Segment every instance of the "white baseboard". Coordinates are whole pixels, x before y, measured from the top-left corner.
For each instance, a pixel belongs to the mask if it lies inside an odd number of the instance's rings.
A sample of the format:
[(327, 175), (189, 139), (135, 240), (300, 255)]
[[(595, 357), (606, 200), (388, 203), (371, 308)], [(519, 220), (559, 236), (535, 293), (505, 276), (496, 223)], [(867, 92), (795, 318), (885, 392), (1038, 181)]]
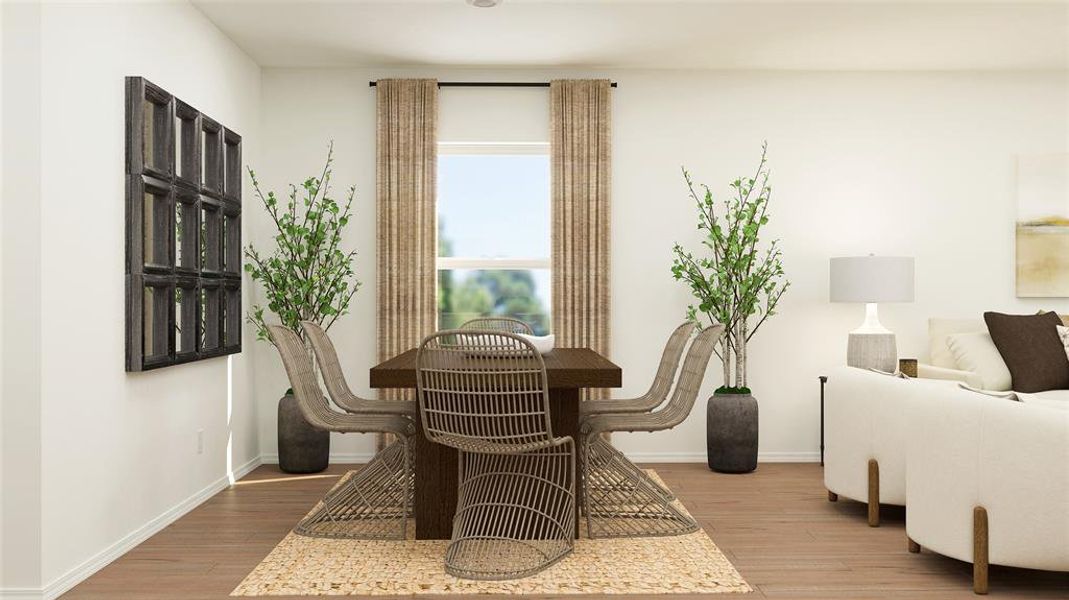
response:
[[(705, 463), (707, 459), (706, 452), (625, 452), (626, 456), (634, 462), (649, 463)], [(761, 452), (758, 457), (759, 462), (768, 463), (802, 463), (819, 462), (819, 452)], [(374, 454), (368, 453), (330, 453), (330, 460), (331, 464), (362, 464), (368, 462)], [(278, 464), (278, 454), (263, 454), (262, 459), (263, 464)]]
[[(707, 455), (704, 451), (700, 452), (630, 452), (624, 451), (625, 455), (634, 462), (639, 463), (707, 463)], [(819, 452), (760, 452), (757, 460), (762, 463), (779, 463), (783, 462), (800, 463), (819, 462)]]
[[(229, 475), (225, 475), (204, 488), (130, 533), (76, 567), (47, 584), (41, 589), (0, 590), (0, 598), (7, 600), (53, 600), (69, 590), (147, 539), (160, 531), (230, 485)], [(262, 463), (259, 456), (234, 469), (233, 480), (241, 479)]]
[[(331, 453), (328, 461), (332, 464), (363, 464), (369, 462), (374, 455), (373, 453)], [(277, 452), (273, 454), (262, 454), (261, 459), (263, 464), (278, 464), (279, 460)]]

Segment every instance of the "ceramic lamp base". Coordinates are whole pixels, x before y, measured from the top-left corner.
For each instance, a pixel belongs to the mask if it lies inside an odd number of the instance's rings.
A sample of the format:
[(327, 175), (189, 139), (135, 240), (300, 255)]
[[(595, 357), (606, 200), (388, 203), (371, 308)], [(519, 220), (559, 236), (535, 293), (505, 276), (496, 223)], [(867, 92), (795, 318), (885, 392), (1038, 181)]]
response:
[(848, 366), (866, 369), (876, 369), (888, 372), (896, 372), (897, 364), (897, 356), (896, 339), (894, 333), (850, 333), (848, 342), (847, 357)]

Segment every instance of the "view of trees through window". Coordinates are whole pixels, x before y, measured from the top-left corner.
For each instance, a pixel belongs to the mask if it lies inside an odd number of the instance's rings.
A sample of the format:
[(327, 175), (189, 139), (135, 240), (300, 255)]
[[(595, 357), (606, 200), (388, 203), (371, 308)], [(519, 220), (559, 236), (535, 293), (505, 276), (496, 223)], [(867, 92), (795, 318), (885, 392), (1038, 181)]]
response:
[(505, 145), (452, 147), (444, 144), (439, 156), (438, 216), (439, 220), (438, 267), (438, 325), (440, 329), (454, 328), (473, 318), (484, 316), (508, 316), (527, 322), (539, 336), (551, 329), (549, 258), (549, 163), (545, 145)]

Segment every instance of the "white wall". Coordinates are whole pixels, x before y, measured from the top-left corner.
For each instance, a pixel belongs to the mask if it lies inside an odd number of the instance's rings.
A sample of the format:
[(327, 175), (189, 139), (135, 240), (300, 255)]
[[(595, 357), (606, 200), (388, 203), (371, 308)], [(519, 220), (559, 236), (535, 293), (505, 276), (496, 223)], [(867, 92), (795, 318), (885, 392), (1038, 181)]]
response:
[(40, 359), (41, 289), (40, 260), (41, 220), (41, 142), (39, 138), (41, 121), (40, 48), (41, 14), (36, 4), (1, 4), (0, 81), (3, 99), (0, 111), (0, 143), (5, 149), (0, 164), (2, 222), (0, 226), (0, 271), (4, 272), (0, 301), (0, 475), (0, 590), (33, 590), (41, 585), (41, 364)]
[[(776, 317), (752, 340), (750, 382), (761, 405), (761, 451), (763, 460), (813, 460), (819, 445), (818, 374), (845, 359), (846, 333), (862, 321), (863, 307), (827, 303), (827, 258), (868, 252), (916, 256), (916, 303), (882, 307), (883, 323), (898, 333), (901, 355), (924, 357), (928, 316), (979, 316), (983, 310), (1030, 311), (1040, 307), (1069, 310), (1067, 300), (1027, 301), (1014, 298), (1014, 154), (1067, 152), (1069, 90), (1064, 72), (918, 73), (608, 71), (540, 71), (265, 69), (263, 83), (263, 151), (257, 170), (275, 190), (317, 172), (328, 139), (335, 139), (337, 185), (358, 185), (356, 216), (348, 242), (361, 253), (355, 266), (366, 286), (354, 298), (352, 312), (332, 329), (354, 391), (368, 395), (368, 368), (374, 364), (374, 93), (366, 81), (386, 76), (435, 76), (441, 79), (543, 80), (564, 76), (608, 76), (620, 83), (614, 95), (613, 242), (613, 359), (624, 368), (622, 397), (642, 392), (653, 376), (664, 336), (683, 318), (689, 291), (670, 277), (671, 247), (676, 240), (698, 250), (695, 215), (679, 174), (681, 164), (719, 193), (727, 193), (729, 181), (754, 169), (762, 140), (768, 140), (775, 193), (768, 235), (782, 238), (786, 269), (793, 284)], [(545, 90), (455, 89), (442, 89), (441, 139), (472, 133), (466, 141), (536, 138), (546, 128)], [(704, 412), (701, 406), (675, 433), (620, 435), (614, 439), (630, 454), (644, 460), (701, 460), (704, 455)], [(286, 386), (275, 351), (261, 342), (253, 350), (260, 379), (261, 444), (266, 456), (275, 452), (274, 404)], [(336, 459), (360, 458), (372, 450), (369, 436), (333, 440)], [(266, 219), (251, 216), (246, 216), (255, 241), (263, 242), (270, 233)], [(710, 367), (702, 397), (719, 385), (719, 368)]]
[[(42, 98), (40, 215), (41, 321), (41, 581), (49, 597), (114, 557), (114, 553), (225, 484), (228, 472), (259, 459), (256, 418), (245, 354), (135, 374), (124, 373), (124, 77), (140, 74), (243, 135), (245, 160), (255, 162), (260, 122), (260, 68), (194, 8), (184, 2), (172, 3), (46, 3), (41, 9), (41, 94)], [(197, 454), (196, 431), (204, 429), (204, 453)]]

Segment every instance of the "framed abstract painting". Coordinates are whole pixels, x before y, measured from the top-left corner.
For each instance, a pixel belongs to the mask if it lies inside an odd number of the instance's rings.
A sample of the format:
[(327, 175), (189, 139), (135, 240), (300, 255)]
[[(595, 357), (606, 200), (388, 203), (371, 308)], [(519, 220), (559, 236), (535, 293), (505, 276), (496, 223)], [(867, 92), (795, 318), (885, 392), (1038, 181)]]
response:
[(1016, 296), (1022, 298), (1069, 297), (1069, 154), (1051, 154), (1047, 155), (1019, 156), (1017, 162), (1016, 280)]

